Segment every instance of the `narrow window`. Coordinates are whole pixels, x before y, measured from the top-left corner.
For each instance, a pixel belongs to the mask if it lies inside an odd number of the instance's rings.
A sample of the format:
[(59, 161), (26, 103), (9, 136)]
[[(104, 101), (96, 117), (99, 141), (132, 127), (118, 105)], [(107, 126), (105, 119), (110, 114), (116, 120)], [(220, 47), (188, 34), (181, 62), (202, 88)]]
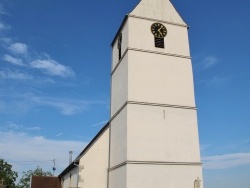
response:
[(118, 51), (119, 55), (118, 53), (119, 59), (120, 61), (121, 57), (121, 51), (122, 37), (122, 33), (120, 33), (118, 37), (118, 49), (119, 53)]

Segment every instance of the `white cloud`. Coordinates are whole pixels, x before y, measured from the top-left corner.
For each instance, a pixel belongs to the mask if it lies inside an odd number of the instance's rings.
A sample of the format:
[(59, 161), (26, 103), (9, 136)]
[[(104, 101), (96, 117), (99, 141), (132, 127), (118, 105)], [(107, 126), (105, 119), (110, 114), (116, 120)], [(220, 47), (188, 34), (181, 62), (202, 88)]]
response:
[(219, 61), (220, 60), (213, 56), (208, 56), (204, 58), (202, 62), (202, 69), (207, 69), (212, 67), (216, 65)]
[(20, 131), (18, 132), (23, 131), (27, 132), (37, 131), (41, 130), (41, 128), (37, 126), (25, 126), (16, 124), (12, 122), (7, 122), (6, 125), (1, 125), (0, 128), (0, 132), (3, 131)]
[(0, 39), (1, 43), (3, 43), (7, 45), (10, 45), (11, 44), (13, 39), (8, 37), (3, 37), (1, 38)]
[(106, 121), (103, 121), (96, 123), (92, 125), (89, 126), (93, 127), (96, 127), (97, 126), (106, 124), (108, 121), (109, 120), (104, 120)]
[(0, 71), (0, 78), (6, 79), (17, 80), (28, 80), (33, 78), (29, 75), (16, 71), (15, 72), (11, 71)]
[(34, 68), (42, 70), (46, 73), (53, 76), (68, 77), (74, 76), (74, 74), (73, 70), (69, 67), (65, 66), (61, 64), (60, 64), (54, 60), (50, 59), (44, 60), (38, 59), (36, 60), (31, 62), (31, 66)]
[(10, 26), (5, 24), (1, 22), (0, 23), (0, 31), (6, 30), (12, 28)]
[(47, 97), (43, 97), (33, 96), (29, 98), (32, 103), (33, 101), (34, 105), (35, 105), (51, 107), (57, 109), (64, 115), (73, 115), (79, 113), (80, 113), (87, 108), (87, 106), (92, 102), (88, 102), (80, 100), (74, 100), (62, 99)]
[(28, 52), (28, 48), (26, 44), (22, 43), (13, 43), (15, 44), (11, 44), (9, 48), (10, 51), (15, 54), (21, 54), (26, 55)]
[(210, 148), (212, 145), (213, 144), (201, 144), (200, 146), (200, 150), (203, 151)]
[(13, 41), (12, 43), (13, 39), (8, 37), (1, 37), (0, 40), (0, 47), (4, 47), (2, 48), (8, 49), (10, 45), (11, 43), (12, 45)]
[(0, 4), (0, 15), (3, 14), (1, 15), (7, 14), (5, 10), (4, 9), (2, 4)]
[[(5, 102), (1, 104), (1, 100), (0, 103), (0, 113), (17, 114), (26, 114), (31, 111), (30, 110), (41, 107), (46, 107), (49, 109), (54, 109), (58, 111), (62, 114), (68, 116), (81, 113), (86, 110), (89, 109), (90, 106), (95, 105), (106, 105), (108, 101), (88, 100), (72, 99), (56, 97), (48, 97), (35, 95), (31, 93), (15, 93), (7, 91), (1, 91), (0, 89), (0, 95), (4, 100), (5, 98)], [(0, 73), (0, 78), (1, 76), (1, 71)]]
[(229, 154), (219, 155), (207, 157), (203, 157), (202, 160), (204, 163), (203, 167), (206, 169), (226, 169), (235, 167), (243, 165), (250, 165), (250, 153), (236, 153), (232, 154)]
[(63, 135), (63, 133), (59, 133), (55, 136), (58, 137)]
[(24, 129), (31, 131), (37, 131), (41, 129), (40, 127), (27, 127)]
[(13, 130), (14, 129), (20, 129), (22, 126), (16, 124), (11, 122), (7, 122), (6, 128)]
[(0, 31), (4, 29), (5, 28), (4, 24), (0, 22)]
[(16, 58), (9, 55), (4, 55), (3, 58), (3, 60), (7, 62), (15, 65), (24, 66), (24, 64), (22, 60), (23, 59)]
[(218, 85), (226, 84), (231, 81), (229, 80), (232, 78), (228, 77), (218, 76), (214, 76), (209, 79), (203, 80), (201, 80), (197, 81), (201, 84), (206, 84), (207, 86), (211, 86)]
[(231, 79), (228, 77), (222, 77), (214, 76), (211, 80), (207, 82), (209, 85), (222, 84), (226, 83)]
[(57, 169), (55, 174), (59, 174), (68, 164), (68, 151), (74, 151), (74, 157), (80, 153), (84, 148), (88, 144), (84, 142), (72, 141), (62, 141), (47, 139), (41, 136), (31, 136), (25, 133), (9, 132), (0, 132), (0, 139), (1, 157), (13, 165), (13, 169), (19, 172), (19, 179), (21, 175), (21, 172), (35, 169), (38, 165), (47, 171), (51, 171), (53, 164), (52, 160), (55, 159)]

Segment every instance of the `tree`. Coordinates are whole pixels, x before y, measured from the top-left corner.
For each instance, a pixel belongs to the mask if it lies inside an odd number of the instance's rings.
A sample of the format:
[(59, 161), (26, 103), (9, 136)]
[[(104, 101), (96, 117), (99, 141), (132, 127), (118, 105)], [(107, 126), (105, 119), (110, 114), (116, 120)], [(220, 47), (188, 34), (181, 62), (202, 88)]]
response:
[(34, 171), (30, 170), (25, 172), (24, 170), (22, 177), (19, 182), (17, 186), (19, 188), (29, 188), (30, 186), (30, 180), (31, 176), (52, 176), (52, 173), (48, 171), (46, 172), (43, 171), (42, 168), (41, 169), (38, 165), (37, 167)]
[(6, 185), (6, 188), (15, 188), (16, 186), (15, 187), (15, 182), (18, 176), (17, 172), (13, 171), (12, 169), (12, 165), (9, 164), (2, 159), (0, 159), (0, 183), (1, 181), (1, 184), (3, 179), (3, 184)]

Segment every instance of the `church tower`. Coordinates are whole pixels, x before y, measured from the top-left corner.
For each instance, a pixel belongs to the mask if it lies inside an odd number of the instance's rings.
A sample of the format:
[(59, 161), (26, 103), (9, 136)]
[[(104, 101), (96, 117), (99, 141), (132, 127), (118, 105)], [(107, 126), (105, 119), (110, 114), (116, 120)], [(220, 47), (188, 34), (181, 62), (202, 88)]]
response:
[(203, 188), (202, 165), (201, 166), (197, 119), (197, 109), (195, 104), (193, 78), (192, 68), (187, 31), (188, 27), (173, 6), (169, 0), (141, 0), (134, 10), (126, 16), (112, 43), (111, 100), (110, 140), (108, 178), (108, 188)]

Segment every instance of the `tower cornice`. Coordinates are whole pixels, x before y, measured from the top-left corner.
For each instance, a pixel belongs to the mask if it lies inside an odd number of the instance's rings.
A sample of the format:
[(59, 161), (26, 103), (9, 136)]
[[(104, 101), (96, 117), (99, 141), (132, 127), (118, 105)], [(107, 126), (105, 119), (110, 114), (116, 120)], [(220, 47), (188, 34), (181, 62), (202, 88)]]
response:
[(167, 21), (158, 19), (151, 18), (139, 16), (135, 15), (130, 13), (131, 14), (126, 15), (123, 20), (122, 23), (119, 28), (113, 40), (112, 39), (111, 47), (113, 46), (117, 38), (123, 27), (127, 21), (127, 20), (129, 17), (136, 18), (140, 19), (147, 20), (155, 22), (159, 22), (168, 24), (173, 25), (189, 28), (190, 26), (186, 24), (183, 24), (172, 22)]
[(122, 60), (126, 54), (127, 54), (129, 50), (133, 51), (137, 51), (147, 53), (152, 53), (162, 55), (177, 57), (181, 58), (190, 59), (192, 58), (190, 56), (186, 56), (177, 54), (167, 53), (156, 51), (147, 50), (135, 48), (128, 47), (124, 52), (121, 57), (121, 58), (117, 64), (116, 62), (116, 66), (113, 69), (111, 73), (111, 77), (116, 70), (122, 61)]

